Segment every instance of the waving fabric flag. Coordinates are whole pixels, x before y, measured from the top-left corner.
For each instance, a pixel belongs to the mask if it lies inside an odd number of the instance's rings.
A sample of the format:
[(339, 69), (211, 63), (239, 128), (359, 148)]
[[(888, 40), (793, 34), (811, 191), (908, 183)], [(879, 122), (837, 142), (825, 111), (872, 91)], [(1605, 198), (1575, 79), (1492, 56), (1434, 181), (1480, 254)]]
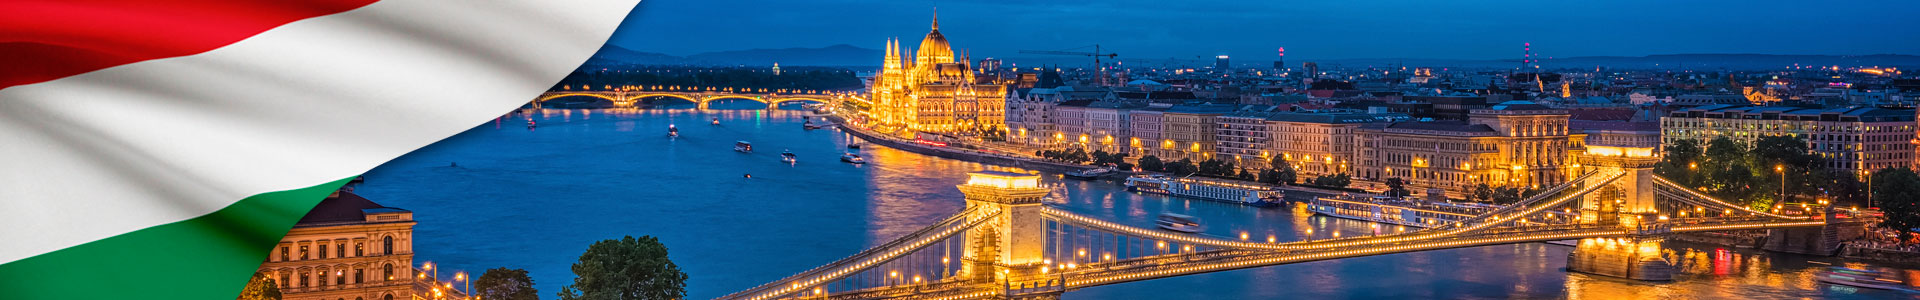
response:
[(232, 299), (285, 232), (322, 198), (351, 178), (391, 159), (495, 118), (535, 97), (580, 64), (604, 42), (639, 0), (166, 0), (0, 0), (0, 299)]

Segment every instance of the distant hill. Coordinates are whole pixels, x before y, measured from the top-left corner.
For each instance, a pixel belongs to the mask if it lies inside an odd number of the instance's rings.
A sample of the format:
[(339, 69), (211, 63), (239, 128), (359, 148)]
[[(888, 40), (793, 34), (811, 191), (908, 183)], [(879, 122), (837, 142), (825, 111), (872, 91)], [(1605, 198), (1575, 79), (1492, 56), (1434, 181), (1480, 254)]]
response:
[(651, 65), (758, 66), (770, 66), (777, 62), (783, 66), (877, 66), (882, 59), (883, 50), (862, 48), (844, 44), (815, 48), (754, 49), (700, 53), (687, 56), (676, 56), (658, 53), (637, 51), (610, 44), (605, 46), (588, 61), (587, 65), (611, 65), (632, 64)]

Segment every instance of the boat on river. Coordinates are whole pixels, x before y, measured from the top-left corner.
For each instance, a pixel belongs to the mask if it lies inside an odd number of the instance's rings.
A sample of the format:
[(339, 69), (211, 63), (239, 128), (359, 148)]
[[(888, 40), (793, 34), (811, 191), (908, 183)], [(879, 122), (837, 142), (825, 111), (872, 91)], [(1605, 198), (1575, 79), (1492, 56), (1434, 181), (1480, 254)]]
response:
[(1190, 178), (1192, 177), (1175, 178), (1163, 175), (1141, 175), (1128, 178), (1125, 184), (1128, 191), (1146, 193), (1160, 194), (1190, 198), (1241, 204), (1258, 207), (1277, 207), (1283, 196), (1283, 191), (1266, 186), (1221, 180)]
[(1892, 278), (1883, 272), (1878, 271), (1840, 267), (1836, 266), (1822, 272), (1815, 278), (1819, 282), (1863, 288), (1890, 290), (1906, 290), (1897, 279)]
[(669, 126), (669, 130), (668, 135), (670, 138), (676, 138), (679, 136), (677, 127), (673, 126), (675, 125), (670, 124)]
[(1095, 168), (1073, 172), (1064, 173), (1063, 176), (1067, 178), (1085, 180), (1096, 180), (1104, 176), (1109, 175), (1114, 173), (1114, 170), (1110, 168)]
[(746, 141), (737, 141), (734, 147), (734, 151), (745, 153), (752, 153), (752, 144)]
[(839, 158), (843, 162), (855, 164), (864, 164), (865, 162), (863, 158), (857, 154), (849, 152), (850, 153), (845, 153)]
[(1162, 213), (1155, 221), (1156, 225), (1162, 229), (1186, 233), (1198, 233), (1204, 231), (1204, 225), (1200, 223), (1199, 219), (1193, 216), (1173, 213)]
[(786, 163), (792, 164), (797, 162), (797, 157), (793, 153), (789, 151), (784, 150), (781, 154), (781, 160)]

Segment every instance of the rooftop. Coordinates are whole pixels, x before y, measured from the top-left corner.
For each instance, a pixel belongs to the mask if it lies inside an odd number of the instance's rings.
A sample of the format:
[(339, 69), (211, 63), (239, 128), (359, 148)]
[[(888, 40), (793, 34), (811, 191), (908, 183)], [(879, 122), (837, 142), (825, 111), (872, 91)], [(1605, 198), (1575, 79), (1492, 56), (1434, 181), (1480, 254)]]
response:
[(296, 223), (297, 225), (346, 222), (365, 222), (367, 213), (392, 212), (407, 212), (407, 210), (383, 206), (351, 192), (342, 190), (334, 196), (330, 196), (319, 203)]

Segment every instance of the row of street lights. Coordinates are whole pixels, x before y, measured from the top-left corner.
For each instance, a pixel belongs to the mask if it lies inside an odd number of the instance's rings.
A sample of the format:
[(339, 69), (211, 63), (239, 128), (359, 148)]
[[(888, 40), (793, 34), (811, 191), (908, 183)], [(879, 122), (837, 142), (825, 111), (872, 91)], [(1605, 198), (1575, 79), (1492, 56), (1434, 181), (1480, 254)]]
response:
[(442, 288), (459, 291), (467, 297), (463, 299), (480, 300), (481, 298), (473, 295), (472, 290), (471, 282), (464, 271), (457, 271), (454, 277), (454, 281), (464, 283), (464, 290), (457, 289), (450, 283), (439, 283), (438, 271), (433, 262), (429, 261), (422, 264), (422, 269), (432, 274), (432, 280), (428, 282), (434, 294), (433, 297), (437, 299), (443, 297)]

